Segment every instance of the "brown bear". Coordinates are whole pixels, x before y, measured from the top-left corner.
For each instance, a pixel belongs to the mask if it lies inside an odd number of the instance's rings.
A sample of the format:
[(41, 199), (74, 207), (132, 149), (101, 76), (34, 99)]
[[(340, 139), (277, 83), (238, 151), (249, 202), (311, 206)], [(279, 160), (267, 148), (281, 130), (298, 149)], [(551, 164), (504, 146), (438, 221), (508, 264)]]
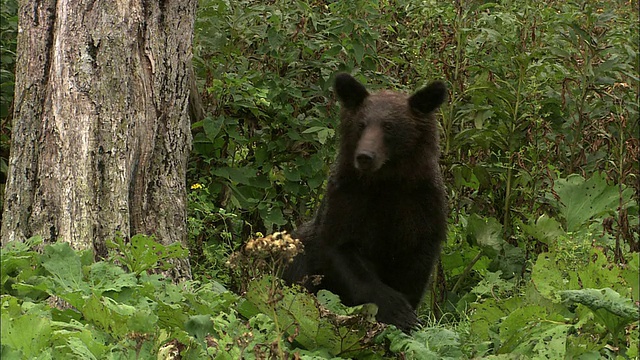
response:
[[(443, 82), (433, 82), (410, 96), (398, 92), (386, 91), (371, 93), (352, 76), (343, 73), (336, 76), (334, 90), (341, 104), (340, 141), (339, 153), (328, 182), (325, 196), (313, 220), (300, 226), (293, 235), (303, 242), (305, 249), (284, 272), (283, 278), (290, 283), (300, 283), (312, 292), (322, 289), (327, 289), (340, 296), (343, 303), (350, 306), (366, 303), (375, 303), (378, 307), (377, 319), (407, 331), (419, 323), (415, 311), (427, 287), (429, 278), (446, 236), (447, 214), (447, 201), (439, 165), (439, 135), (434, 112), (446, 100), (447, 92)], [(317, 274), (321, 281), (310, 281)]]

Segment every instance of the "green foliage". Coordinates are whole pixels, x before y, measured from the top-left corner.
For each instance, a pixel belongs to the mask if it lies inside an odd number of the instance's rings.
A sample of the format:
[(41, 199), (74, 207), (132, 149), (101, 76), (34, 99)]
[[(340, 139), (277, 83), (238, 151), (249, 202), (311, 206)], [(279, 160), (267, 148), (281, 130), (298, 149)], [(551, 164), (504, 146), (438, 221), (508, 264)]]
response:
[(563, 301), (578, 303), (587, 306), (594, 314), (597, 320), (606, 326), (608, 332), (617, 340), (620, 332), (626, 326), (635, 321), (639, 318), (640, 314), (638, 306), (634, 305), (631, 299), (625, 298), (615, 291), (609, 288), (599, 289), (593, 289), (569, 290), (558, 292)]
[(128, 268), (129, 271), (138, 275), (150, 269), (158, 268), (162, 270), (166, 270), (170, 268), (171, 264), (165, 261), (170, 259), (184, 257), (188, 256), (188, 251), (182, 247), (180, 243), (175, 243), (165, 246), (154, 241), (152, 237), (141, 235), (135, 235), (130, 240), (125, 242), (123, 238), (117, 236), (114, 240), (107, 243), (107, 247), (111, 249), (116, 249), (117, 253), (113, 254), (112, 257)]
[[(95, 262), (90, 252), (76, 252), (63, 244), (43, 245), (38, 238), (5, 245), (1, 257), (2, 358), (172, 358), (285, 358), (477, 358), (638, 359), (639, 237), (638, 92), (639, 79), (637, 7), (630, 1), (557, 2), (553, 1), (392, 1), (200, 0), (194, 43), (194, 63), (206, 117), (192, 124), (194, 142), (189, 172), (189, 257), (198, 280), (175, 285), (156, 272), (167, 270), (173, 258), (186, 255), (177, 245), (163, 246), (144, 236), (111, 242), (111, 258)], [(322, 292), (317, 297), (283, 286), (275, 278), (284, 264), (281, 258), (251, 256), (239, 272), (224, 265), (248, 238), (282, 228), (288, 230), (313, 214), (336, 150), (337, 107), (330, 90), (335, 72), (348, 71), (372, 88), (394, 88), (411, 91), (436, 78), (447, 81), (450, 101), (441, 110), (442, 159), (451, 208), (450, 233), (428, 298), (432, 306), (419, 314), (430, 325), (408, 334), (372, 323), (375, 305), (344, 307), (333, 294)], [(5, 182), (13, 95), (18, 2), (1, 0), (0, 17), (0, 182)], [(232, 294), (216, 281), (237, 288), (242, 296)]]
[(631, 198), (633, 190), (621, 184), (622, 192), (617, 187), (607, 185), (605, 176), (602, 174), (595, 174), (587, 180), (576, 174), (572, 174), (565, 179), (558, 179), (555, 184), (554, 188), (561, 201), (560, 212), (566, 220), (566, 225), (567, 231), (576, 231), (582, 226), (586, 224), (588, 220), (598, 215), (613, 215), (615, 211), (623, 210), (633, 204)]
[[(615, 347), (623, 349), (621, 353), (626, 357), (636, 356), (638, 332), (637, 325), (628, 326), (638, 322), (638, 307), (629, 296), (631, 292), (637, 291), (638, 283), (627, 282), (627, 277), (636, 270), (632, 267), (624, 268), (610, 266), (611, 262), (601, 251), (594, 249), (585, 258), (577, 259), (560, 255), (568, 250), (567, 245), (575, 246), (575, 241), (583, 242), (580, 246), (589, 249), (586, 236), (582, 234), (576, 239), (559, 239), (553, 243), (549, 253), (541, 253), (533, 266), (530, 283), (524, 286), (521, 292), (505, 297), (501, 289), (510, 290), (514, 288), (498, 278), (485, 277), (486, 284), (481, 283), (473, 290), (482, 298), (471, 305), (474, 311), (471, 317), (471, 332), (479, 344), (475, 350), (480, 352), (487, 351), (490, 345), (498, 349), (497, 353), (505, 353), (552, 358), (570, 358), (576, 356), (600, 356), (604, 354), (607, 342), (612, 341)], [(606, 286), (605, 284), (615, 284), (615, 289), (607, 288), (598, 291), (592, 288)], [(584, 304), (591, 312), (584, 311), (572, 303)], [(605, 328), (593, 327), (594, 316)], [(490, 286), (495, 288), (490, 292), (485, 290)], [(629, 332), (621, 331), (626, 327)]]
[[(176, 343), (186, 347), (185, 354), (203, 353), (204, 348), (199, 348), (195, 338), (189, 335), (188, 318), (203, 313), (208, 315), (223, 311), (228, 311), (238, 298), (214, 282), (204, 284), (193, 282), (175, 285), (161, 275), (127, 272), (113, 262), (94, 262), (91, 252), (75, 252), (64, 242), (44, 246), (42, 255), (31, 249), (42, 241), (34, 238), (23, 244), (13, 243), (2, 249), (2, 358), (21, 358), (64, 359), (72, 357), (89, 358), (153, 357), (161, 347)], [(133, 246), (122, 247), (123, 255), (119, 260), (130, 258), (134, 253), (144, 258), (153, 269), (161, 268), (161, 261), (175, 258), (180, 252), (167, 253), (164, 248), (147, 237), (137, 236), (137, 245), (155, 249), (166, 256), (151, 257)]]
[[(226, 271), (224, 271), (224, 265), (229, 255), (237, 247), (234, 241), (235, 229), (242, 228), (243, 222), (236, 214), (227, 211), (211, 201), (211, 195), (208, 187), (200, 183), (196, 183), (191, 186), (191, 190), (188, 194), (188, 209), (189, 213), (188, 222), (188, 230), (190, 242), (189, 246), (191, 251), (190, 258), (194, 274), (202, 274), (206, 272), (206, 276), (215, 278), (226, 283), (230, 281)], [(210, 241), (214, 238), (218, 241)]]
[[(523, 293), (506, 299), (488, 298), (472, 305), (475, 311), (471, 318), (471, 332), (475, 338), (476, 352), (483, 353), (494, 347), (498, 354), (519, 354), (533, 357), (554, 358), (570, 358), (574, 356), (599, 356), (610, 335), (614, 337), (614, 343), (624, 345), (622, 353), (629, 352), (626, 356), (631, 357), (637, 342), (637, 326), (631, 333), (621, 337), (621, 342), (618, 342), (619, 330), (637, 319), (638, 307), (612, 290), (606, 290), (607, 302), (588, 296), (595, 292), (600, 294), (599, 290), (587, 289), (583, 290), (561, 291), (555, 285), (566, 287), (561, 280), (560, 274), (549, 272), (538, 272), (534, 269), (532, 277), (542, 282), (548, 280), (548, 286), (561, 294), (566, 300), (579, 301), (603, 310), (603, 317), (612, 327), (603, 331), (593, 327), (592, 315), (556, 299), (543, 289), (539, 292), (537, 282), (535, 287), (527, 286)], [(601, 308), (617, 311), (625, 315), (620, 317)], [(545, 263), (541, 263), (539, 269), (544, 269)], [(635, 317), (628, 317), (635, 312)]]
[(397, 330), (390, 330), (386, 331), (381, 335), (390, 341), (390, 350), (397, 353), (403, 353), (407, 358), (414, 359), (441, 359), (445, 360), (452, 359), (461, 359), (465, 357), (460, 349), (460, 345), (459, 335), (455, 332), (448, 329), (435, 327), (422, 330), (413, 334), (413, 336), (409, 336)]
[[(577, 176), (557, 180), (554, 184), (558, 201), (549, 193), (547, 198), (566, 222), (564, 226), (559, 221), (546, 215), (531, 219), (526, 223), (517, 221), (518, 246), (514, 247), (503, 235), (504, 230), (495, 218), (484, 218), (474, 215), (460, 217), (461, 230), (456, 225), (442, 258), (447, 277), (455, 281), (447, 310), (461, 314), (470, 314), (470, 335), (463, 338), (471, 353), (477, 355), (506, 354), (550, 358), (597, 357), (616, 357), (606, 349), (613, 348), (624, 358), (637, 357), (638, 335), (638, 260), (640, 255), (636, 252), (625, 255), (626, 266), (615, 265), (610, 236), (601, 230), (603, 218), (636, 206), (627, 187), (608, 185), (602, 175), (597, 174), (586, 180)], [(522, 250), (540, 246), (547, 250), (531, 258), (532, 267), (526, 266), (526, 255)], [(450, 251), (450, 247), (462, 249), (463, 254)], [(470, 285), (467, 295), (459, 296)]]
[(344, 357), (356, 356), (364, 351), (365, 339), (368, 330), (372, 325), (366, 326), (365, 322), (322, 313), (314, 297), (308, 294), (301, 294), (288, 288), (283, 288), (276, 283), (280, 280), (265, 277), (251, 283), (247, 292), (247, 301), (261, 313), (265, 313), (273, 319), (280, 332), (284, 332), (295, 338), (295, 341), (307, 349), (314, 349), (319, 348), (323, 349), (333, 356), (340, 355)]
[[(62, 359), (75, 358), (108, 359), (133, 358), (240, 359), (285, 358), (292, 355), (304, 359), (354, 358), (381, 359), (395, 358), (397, 354), (405, 354), (411, 358), (460, 358), (459, 337), (455, 332), (442, 328), (426, 328), (409, 337), (393, 327), (385, 328), (374, 321), (375, 305), (369, 304), (351, 308), (341, 304), (338, 297), (328, 292), (321, 292), (318, 297), (282, 285), (282, 281), (269, 275), (260, 276), (250, 281), (244, 298), (239, 298), (217, 283), (188, 281), (177, 285), (164, 276), (136, 270), (144, 262), (153, 270), (163, 268), (163, 262), (184, 255), (179, 251), (169, 251), (149, 237), (138, 235), (135, 245), (127, 246), (121, 239), (114, 242), (120, 253), (110, 261), (94, 261), (91, 252), (73, 250), (64, 242), (44, 246), (41, 254), (33, 249), (43, 242), (35, 237), (23, 243), (12, 243), (2, 249), (1, 338), (0, 353), (3, 359)], [(147, 260), (122, 266), (117, 264), (130, 258), (135, 254)], [(151, 256), (140, 247), (158, 250), (159, 256)]]
[(17, 38), (18, 28), (18, 0), (0, 0), (0, 208), (3, 208), (4, 198), (4, 189), (8, 168), (8, 160), (10, 144), (11, 122), (13, 107), (14, 86)]
[[(350, 71), (354, 69), (367, 74), (366, 79), (381, 78), (376, 72), (380, 60), (376, 51), (382, 29), (371, 27), (389, 20), (392, 15), (382, 11), (383, 5), (368, 1), (336, 2), (320, 6), (298, 1), (280, 1), (269, 3), (251, 1), (229, 2), (219, 1), (204, 1), (200, 4), (196, 32), (194, 60), (206, 100), (208, 117), (192, 125), (194, 132), (194, 154), (190, 176), (194, 182), (206, 184), (210, 202), (218, 204), (228, 212), (239, 215), (244, 221), (230, 229), (231, 240), (237, 242), (256, 232), (268, 233), (309, 216), (323, 189), (330, 162), (334, 155), (337, 109), (328, 92), (336, 70)], [(220, 238), (213, 230), (196, 235), (196, 240), (204, 239)], [(214, 229), (225, 220), (218, 219), (210, 229)]]

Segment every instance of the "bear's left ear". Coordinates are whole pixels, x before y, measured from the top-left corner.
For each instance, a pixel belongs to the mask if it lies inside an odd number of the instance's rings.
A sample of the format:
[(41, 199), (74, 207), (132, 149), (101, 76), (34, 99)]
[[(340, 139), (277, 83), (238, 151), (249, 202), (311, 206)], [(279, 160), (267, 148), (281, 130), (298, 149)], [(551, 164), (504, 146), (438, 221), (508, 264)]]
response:
[(364, 100), (369, 94), (365, 87), (353, 77), (346, 73), (340, 73), (335, 77), (334, 89), (339, 101), (345, 108), (354, 109), (361, 105)]
[(429, 114), (438, 108), (447, 98), (447, 92), (446, 85), (441, 81), (435, 81), (415, 93), (409, 98), (408, 102), (411, 109), (424, 114)]

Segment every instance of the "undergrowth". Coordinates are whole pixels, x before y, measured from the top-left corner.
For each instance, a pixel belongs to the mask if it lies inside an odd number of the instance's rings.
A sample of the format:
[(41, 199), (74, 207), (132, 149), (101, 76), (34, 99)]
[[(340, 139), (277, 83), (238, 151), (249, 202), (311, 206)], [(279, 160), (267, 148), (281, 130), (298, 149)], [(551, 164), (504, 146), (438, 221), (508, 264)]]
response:
[[(42, 247), (38, 238), (6, 245), (1, 254), (1, 359), (111, 358), (316, 359), (349, 358), (463, 359), (467, 358), (638, 359), (639, 237), (638, 42), (637, 1), (411, 1), (407, 0), (307, 1), (201, 0), (196, 21), (194, 64), (206, 117), (192, 125), (194, 141), (189, 170), (189, 256), (196, 279), (175, 285), (163, 275), (174, 258), (186, 256), (186, 250), (177, 246), (165, 247), (142, 235), (126, 241), (114, 238), (109, 258), (96, 262), (90, 252), (72, 250), (63, 242)], [(277, 276), (287, 260), (281, 245), (293, 243), (282, 234), (311, 216), (322, 195), (336, 146), (337, 106), (330, 90), (335, 73), (347, 70), (372, 89), (391, 88), (410, 92), (437, 78), (447, 82), (450, 100), (441, 110), (442, 159), (451, 209), (448, 239), (430, 289), (419, 313), (424, 326), (409, 335), (374, 322), (375, 306), (344, 307), (333, 293), (321, 292), (317, 297), (282, 285)], [(7, 169), (17, 26), (17, 2), (6, 0), (0, 10), (0, 179), (4, 181)]]

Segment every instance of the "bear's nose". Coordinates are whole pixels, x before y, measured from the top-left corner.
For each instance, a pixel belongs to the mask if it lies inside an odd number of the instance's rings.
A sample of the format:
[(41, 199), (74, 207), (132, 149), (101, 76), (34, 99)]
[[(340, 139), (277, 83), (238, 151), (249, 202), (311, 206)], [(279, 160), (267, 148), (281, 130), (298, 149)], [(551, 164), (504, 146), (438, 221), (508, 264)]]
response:
[(364, 151), (357, 154), (356, 157), (355, 165), (358, 170), (368, 170), (372, 168), (374, 162), (375, 154), (368, 152)]

